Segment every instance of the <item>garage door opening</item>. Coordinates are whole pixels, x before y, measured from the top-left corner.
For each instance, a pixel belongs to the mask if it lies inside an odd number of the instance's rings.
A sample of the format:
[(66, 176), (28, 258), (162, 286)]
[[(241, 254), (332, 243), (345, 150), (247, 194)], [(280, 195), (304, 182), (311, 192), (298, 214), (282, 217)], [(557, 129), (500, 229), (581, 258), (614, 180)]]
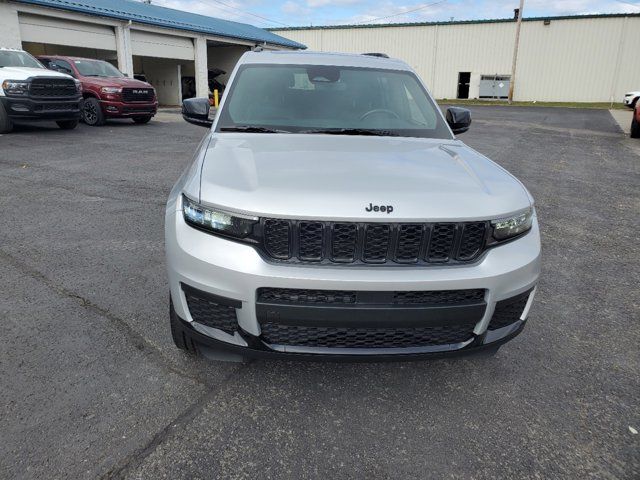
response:
[(42, 55), (53, 55), (72, 56), (95, 59), (108, 61), (117, 66), (117, 55), (116, 51), (70, 46), (43, 43), (29, 42), (22, 42), (22, 46), (24, 50), (35, 56)]
[(185, 61), (133, 55), (133, 59), (134, 77), (149, 83), (155, 88), (160, 106), (180, 106), (182, 99), (181, 78), (185, 71), (194, 71), (193, 61)]

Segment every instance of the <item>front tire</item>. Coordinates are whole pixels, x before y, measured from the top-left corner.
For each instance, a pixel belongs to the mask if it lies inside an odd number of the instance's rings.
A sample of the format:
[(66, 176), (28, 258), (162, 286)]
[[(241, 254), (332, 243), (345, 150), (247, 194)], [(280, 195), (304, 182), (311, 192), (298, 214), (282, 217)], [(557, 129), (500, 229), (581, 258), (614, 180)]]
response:
[(137, 117), (134, 117), (132, 118), (135, 123), (138, 124), (147, 124), (152, 118), (152, 116), (141, 116)]
[(633, 117), (630, 129), (630, 137), (633, 138), (640, 138), (640, 123), (636, 121), (635, 112)]
[(9, 133), (13, 130), (13, 123), (10, 119), (1, 102), (0, 105), (0, 134)]
[(76, 128), (79, 122), (78, 120), (67, 120), (65, 121), (56, 121), (56, 123), (60, 129), (65, 130), (71, 130)]
[(170, 299), (170, 323), (172, 338), (176, 347), (187, 352), (188, 353), (194, 355), (199, 355), (197, 345), (193, 339), (188, 335), (176, 313), (171, 298)]
[(91, 97), (84, 100), (82, 104), (82, 119), (84, 123), (90, 126), (101, 126), (105, 124), (106, 120), (103, 112), (100, 105), (99, 101), (95, 98)]

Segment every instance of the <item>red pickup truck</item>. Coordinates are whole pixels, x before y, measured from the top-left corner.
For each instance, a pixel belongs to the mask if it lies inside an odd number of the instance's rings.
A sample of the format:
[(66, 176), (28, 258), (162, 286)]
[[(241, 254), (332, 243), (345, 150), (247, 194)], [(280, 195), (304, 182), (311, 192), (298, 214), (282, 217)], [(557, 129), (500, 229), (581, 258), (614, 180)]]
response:
[(132, 118), (134, 122), (139, 124), (148, 123), (157, 112), (158, 102), (154, 88), (148, 83), (133, 79), (127, 77), (112, 65), (105, 61), (77, 57), (44, 55), (37, 57), (47, 68), (71, 75), (82, 83), (84, 100), (81, 108), (82, 120), (87, 124), (93, 126), (103, 125), (108, 118)]

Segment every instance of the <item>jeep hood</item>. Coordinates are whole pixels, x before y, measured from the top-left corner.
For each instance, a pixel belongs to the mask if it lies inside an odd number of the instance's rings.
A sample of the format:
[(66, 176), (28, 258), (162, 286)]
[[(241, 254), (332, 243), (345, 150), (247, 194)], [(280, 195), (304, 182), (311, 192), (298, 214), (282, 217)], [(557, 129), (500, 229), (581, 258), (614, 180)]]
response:
[[(394, 221), (469, 220), (496, 218), (531, 206), (529, 196), (522, 184), (502, 168), (459, 141), (408, 138), (288, 134), (259, 134), (213, 133), (205, 153), (201, 174), (200, 200), (205, 204), (256, 215), (308, 219), (326, 219)], [(370, 204), (394, 206), (391, 214), (365, 210)]]
[(2, 75), (3, 79), (18, 80), (25, 80), (31, 77), (52, 77), (73, 78), (69, 75), (43, 68), (17, 67), (2, 67), (0, 70), (0, 75)]

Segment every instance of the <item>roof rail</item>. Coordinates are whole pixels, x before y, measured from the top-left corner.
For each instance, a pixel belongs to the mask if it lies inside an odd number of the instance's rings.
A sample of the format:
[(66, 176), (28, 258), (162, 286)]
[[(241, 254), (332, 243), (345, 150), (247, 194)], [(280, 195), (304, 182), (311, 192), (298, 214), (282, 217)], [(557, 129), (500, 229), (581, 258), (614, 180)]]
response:
[(362, 55), (375, 57), (384, 58), (388, 58), (390, 57), (386, 54), (384, 53), (372, 52), (370, 53), (363, 53)]

